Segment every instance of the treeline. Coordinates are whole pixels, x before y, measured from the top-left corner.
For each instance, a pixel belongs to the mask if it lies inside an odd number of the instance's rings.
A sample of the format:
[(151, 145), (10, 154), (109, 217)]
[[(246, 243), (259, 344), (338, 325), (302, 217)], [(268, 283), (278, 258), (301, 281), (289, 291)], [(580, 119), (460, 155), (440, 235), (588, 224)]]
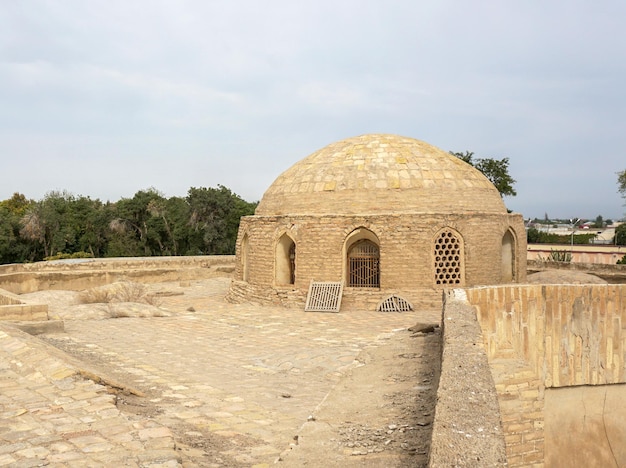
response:
[(595, 233), (576, 234), (573, 237), (569, 234), (562, 235), (558, 234), (541, 231), (535, 228), (529, 228), (527, 231), (527, 242), (530, 243), (563, 244), (569, 244), (573, 242), (575, 244), (589, 244), (591, 240), (596, 237)]
[[(529, 228), (527, 231), (527, 243), (533, 243), (556, 244), (590, 244), (596, 236), (595, 233), (587, 233), (583, 234), (577, 233), (574, 235), (568, 234), (562, 235), (541, 231), (535, 228)], [(611, 242), (613, 245), (626, 245), (626, 223), (623, 223), (615, 228), (615, 234)]]
[(257, 204), (246, 201), (220, 184), (217, 188), (190, 188), (186, 197), (175, 197), (167, 198), (153, 188), (139, 191), (131, 198), (123, 198), (116, 202), (107, 202), (57, 191), (50, 192), (40, 201), (28, 200), (24, 195), (16, 193), (9, 199), (0, 202), (0, 263), (22, 263), (58, 258), (193, 255), (233, 254), (241, 216), (253, 214)]

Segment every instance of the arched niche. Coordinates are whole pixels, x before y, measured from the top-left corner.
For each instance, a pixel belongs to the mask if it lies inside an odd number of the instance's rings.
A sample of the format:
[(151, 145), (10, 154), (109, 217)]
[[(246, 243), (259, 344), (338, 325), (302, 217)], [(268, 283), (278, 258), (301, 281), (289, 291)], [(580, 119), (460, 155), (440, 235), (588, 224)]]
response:
[(275, 256), (275, 279), (276, 285), (291, 285), (295, 284), (296, 260), (296, 245), (294, 240), (289, 235), (285, 233), (279, 239), (276, 245)]
[(501, 256), (502, 264), (501, 262), (502, 280), (503, 283), (510, 283), (516, 281), (515, 256), (515, 238), (510, 229), (505, 232), (502, 239)]
[(249, 243), (249, 238), (247, 233), (245, 233), (242, 239), (241, 244), (241, 259), (242, 277), (243, 281), (248, 282), (249, 280), (249, 252), (250, 248)]

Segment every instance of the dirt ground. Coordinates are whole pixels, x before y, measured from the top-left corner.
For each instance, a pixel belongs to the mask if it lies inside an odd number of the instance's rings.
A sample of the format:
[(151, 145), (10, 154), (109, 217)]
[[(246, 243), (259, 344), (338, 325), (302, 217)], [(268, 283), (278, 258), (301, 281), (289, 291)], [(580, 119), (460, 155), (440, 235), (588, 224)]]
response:
[(361, 354), (358, 359), (363, 365), (354, 369), (335, 386), (302, 428), (291, 449), (281, 456), (286, 466), (312, 466), (423, 467), (427, 466), (440, 366), (440, 327), (431, 332), (415, 333), (408, 330), (397, 335), (385, 346)]
[[(323, 399), (310, 407), (310, 414), (294, 432), (291, 442), (285, 443), (284, 451), (274, 459), (281, 466), (317, 466), (421, 467), (427, 465), (440, 363), (441, 343), (440, 329), (418, 325), (392, 334), (383, 345), (362, 349), (356, 359), (356, 364), (340, 378)], [(169, 388), (138, 385), (135, 376), (119, 366), (114, 356), (99, 353), (89, 346), (83, 346), (61, 334), (48, 334), (40, 337), (84, 363), (85, 376), (107, 384), (116, 395), (118, 409), (131, 418), (150, 418), (171, 429), (184, 467), (244, 467), (252, 464), (236, 456), (237, 452), (264, 443), (253, 435), (225, 433), (198, 426), (176, 416), (181, 410), (179, 401), (163, 397)], [(51, 313), (70, 312), (82, 320), (107, 320), (114, 317), (159, 317), (176, 315), (165, 305), (127, 304), (121, 316), (113, 306), (98, 304), (76, 304), (76, 293), (65, 291), (50, 291), (35, 294), (33, 298), (40, 302), (47, 300), (51, 305)], [(286, 392), (281, 397), (287, 400), (292, 396)]]

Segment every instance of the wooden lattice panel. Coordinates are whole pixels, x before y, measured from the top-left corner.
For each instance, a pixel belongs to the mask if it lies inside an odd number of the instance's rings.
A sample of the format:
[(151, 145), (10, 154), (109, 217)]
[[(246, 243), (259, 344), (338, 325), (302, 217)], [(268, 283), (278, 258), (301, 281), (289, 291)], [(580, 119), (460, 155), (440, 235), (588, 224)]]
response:
[(399, 296), (395, 295), (391, 295), (382, 301), (378, 306), (376, 310), (384, 312), (401, 312), (412, 311), (413, 307), (411, 303), (405, 299)]
[(343, 288), (343, 282), (317, 282), (311, 281), (305, 305), (305, 311), (339, 312), (341, 303)]

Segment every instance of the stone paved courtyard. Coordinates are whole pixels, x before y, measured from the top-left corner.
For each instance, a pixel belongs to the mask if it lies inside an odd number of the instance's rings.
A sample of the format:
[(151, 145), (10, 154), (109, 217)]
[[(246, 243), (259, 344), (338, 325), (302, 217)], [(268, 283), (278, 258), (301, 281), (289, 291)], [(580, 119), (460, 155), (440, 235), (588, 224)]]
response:
[[(51, 304), (51, 313), (64, 317), (66, 333), (17, 338), (10, 332), (0, 341), (3, 358), (0, 373), (0, 466), (79, 466), (205, 466), (266, 466), (282, 459), (282, 466), (316, 465), (315, 438), (296, 440), (303, 427), (329, 412), (322, 402), (333, 401), (332, 388), (350, 392), (349, 380), (354, 372), (364, 372), (379, 349), (388, 349), (399, 363), (413, 357), (412, 370), (427, 376), (411, 382), (397, 378), (405, 391), (433, 390), (431, 354), (423, 349), (423, 338), (409, 340), (407, 328), (418, 322), (439, 322), (440, 311), (385, 313), (369, 311), (343, 311), (338, 314), (306, 313), (301, 310), (230, 304), (223, 300), (230, 279), (218, 278), (212, 280), (154, 284), (149, 287), (163, 299), (159, 307), (170, 316), (141, 318), (129, 317), (99, 320), (63, 316), (63, 304)], [(389, 434), (386, 448), (371, 449), (369, 461), (359, 441), (320, 446), (321, 451), (335, 450), (334, 463), (347, 466), (409, 466), (423, 450), (397, 445)], [(122, 389), (113, 395), (90, 380), (82, 380), (41, 359), (42, 353), (17, 353), (18, 345), (27, 341), (30, 349), (41, 346), (41, 339), (80, 360), (72, 364)], [(398, 428), (384, 416), (394, 412), (379, 409), (384, 399), (376, 399), (375, 393), (394, 393), (394, 380), (387, 375), (371, 375), (369, 393), (353, 395), (366, 407), (368, 398), (380, 406), (369, 426), (387, 429), (390, 434)], [(289, 455), (290, 447), (307, 455), (303, 458)], [(374, 452), (392, 455), (386, 462)], [(327, 437), (339, 437), (343, 426)], [(385, 362), (388, 373), (393, 372), (393, 363)], [(63, 415), (64, 421), (55, 421), (55, 415)], [(359, 420), (343, 414), (345, 420)]]

